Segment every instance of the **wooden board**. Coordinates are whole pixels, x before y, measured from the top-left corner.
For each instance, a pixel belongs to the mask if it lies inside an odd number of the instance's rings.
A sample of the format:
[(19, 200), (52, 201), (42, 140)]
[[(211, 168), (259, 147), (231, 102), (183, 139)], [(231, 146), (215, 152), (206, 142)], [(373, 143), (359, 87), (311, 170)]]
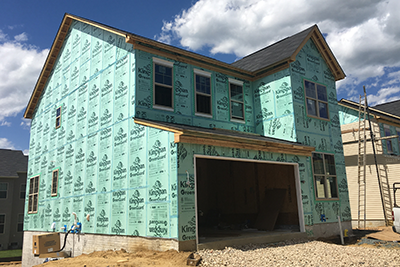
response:
[(286, 193), (286, 189), (267, 189), (265, 193), (264, 198), (261, 202), (260, 209), (257, 219), (255, 223), (255, 226), (258, 230), (271, 231), (274, 229), (276, 221), (283, 204)]

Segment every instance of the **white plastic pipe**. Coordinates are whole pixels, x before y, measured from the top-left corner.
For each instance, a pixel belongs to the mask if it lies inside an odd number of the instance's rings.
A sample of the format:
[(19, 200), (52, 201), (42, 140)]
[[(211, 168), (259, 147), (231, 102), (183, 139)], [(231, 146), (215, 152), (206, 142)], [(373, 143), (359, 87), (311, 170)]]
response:
[(341, 223), (340, 216), (338, 216), (339, 230), (340, 232), (341, 244), (344, 245), (344, 241), (342, 228)]

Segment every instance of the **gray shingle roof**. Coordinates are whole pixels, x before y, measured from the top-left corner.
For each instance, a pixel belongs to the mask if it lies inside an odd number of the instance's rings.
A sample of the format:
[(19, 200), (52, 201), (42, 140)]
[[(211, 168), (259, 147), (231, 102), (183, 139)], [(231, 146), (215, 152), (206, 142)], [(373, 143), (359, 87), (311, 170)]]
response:
[(283, 60), (288, 59), (291, 57), (314, 28), (317, 25), (315, 25), (305, 30), (271, 45), (251, 54), (231, 64), (232, 66), (253, 72), (254, 71), (260, 70)]
[(396, 100), (397, 101), (387, 102), (389, 103), (380, 104), (373, 107), (384, 112), (392, 114), (400, 117), (400, 100)]
[(17, 171), (18, 172), (25, 172), (27, 171), (28, 163), (28, 156), (25, 156), (22, 151), (16, 150), (4, 149), (0, 149), (0, 177), (18, 177)]

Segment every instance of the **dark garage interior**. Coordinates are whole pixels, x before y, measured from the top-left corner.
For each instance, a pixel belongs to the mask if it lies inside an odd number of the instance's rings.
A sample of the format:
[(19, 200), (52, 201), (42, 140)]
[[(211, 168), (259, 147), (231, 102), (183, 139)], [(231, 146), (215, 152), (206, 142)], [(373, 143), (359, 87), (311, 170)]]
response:
[(208, 158), (196, 158), (196, 173), (199, 242), (200, 244), (204, 238), (238, 236), (243, 231), (259, 232), (284, 230), (293, 231), (299, 231), (299, 220), (294, 171), (293, 165), (212, 159)]

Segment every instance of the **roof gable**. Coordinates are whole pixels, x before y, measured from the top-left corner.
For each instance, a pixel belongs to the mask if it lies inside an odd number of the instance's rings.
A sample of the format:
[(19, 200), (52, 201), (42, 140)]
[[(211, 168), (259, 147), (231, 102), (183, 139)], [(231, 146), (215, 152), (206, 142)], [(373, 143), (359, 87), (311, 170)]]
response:
[(249, 71), (257, 73), (261, 73), (269, 69), (272, 69), (286, 63), (290, 63), (295, 61), (297, 55), (310, 38), (312, 39), (334, 76), (336, 81), (342, 79), (346, 76), (343, 71), (318, 28), (317, 25), (315, 25), (305, 30), (262, 49), (251, 54), (231, 64), (233, 66)]

